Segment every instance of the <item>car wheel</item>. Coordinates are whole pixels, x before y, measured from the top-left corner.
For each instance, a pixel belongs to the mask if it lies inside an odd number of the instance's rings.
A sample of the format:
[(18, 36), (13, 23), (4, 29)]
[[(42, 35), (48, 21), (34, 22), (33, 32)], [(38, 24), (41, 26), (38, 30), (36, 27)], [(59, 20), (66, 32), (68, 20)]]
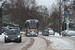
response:
[(47, 36), (49, 36), (48, 34)]
[(20, 42), (22, 41), (20, 37), (19, 43), (22, 43)]
[(55, 33), (52, 34), (55, 35)]
[(6, 43), (7, 43), (6, 39), (5, 42)]
[(38, 35), (35, 35), (36, 38)]
[(61, 35), (65, 37), (67, 35)]
[(27, 35), (27, 37), (30, 37), (30, 35)]
[(5, 39), (5, 43), (7, 43), (6, 37)]
[(54, 35), (54, 34), (53, 33), (53, 35)]

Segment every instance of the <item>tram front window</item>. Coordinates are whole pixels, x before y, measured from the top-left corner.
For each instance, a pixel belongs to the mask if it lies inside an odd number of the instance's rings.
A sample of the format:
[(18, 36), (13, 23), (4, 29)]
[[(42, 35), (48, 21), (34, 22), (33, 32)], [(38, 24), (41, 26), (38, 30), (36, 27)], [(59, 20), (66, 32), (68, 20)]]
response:
[(36, 29), (37, 27), (37, 23), (29, 23), (29, 28), (32, 29)]

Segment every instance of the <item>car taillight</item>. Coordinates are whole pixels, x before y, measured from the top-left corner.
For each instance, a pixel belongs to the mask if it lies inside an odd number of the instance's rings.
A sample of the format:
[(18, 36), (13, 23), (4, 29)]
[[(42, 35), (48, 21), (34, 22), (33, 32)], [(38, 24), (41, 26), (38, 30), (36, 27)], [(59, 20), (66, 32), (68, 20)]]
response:
[(65, 34), (67, 33), (62, 33)]

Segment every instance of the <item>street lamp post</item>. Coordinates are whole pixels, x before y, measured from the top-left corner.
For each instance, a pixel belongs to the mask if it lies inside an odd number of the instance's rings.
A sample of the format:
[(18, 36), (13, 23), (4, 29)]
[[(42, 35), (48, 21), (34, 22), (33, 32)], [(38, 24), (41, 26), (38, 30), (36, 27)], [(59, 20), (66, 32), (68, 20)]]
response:
[(45, 14), (43, 17), (43, 31), (45, 28)]
[(43, 15), (43, 24), (42, 31), (46, 28), (45, 25), (46, 24), (45, 21), (46, 17), (47, 13), (46, 15), (47, 8), (45, 8)]

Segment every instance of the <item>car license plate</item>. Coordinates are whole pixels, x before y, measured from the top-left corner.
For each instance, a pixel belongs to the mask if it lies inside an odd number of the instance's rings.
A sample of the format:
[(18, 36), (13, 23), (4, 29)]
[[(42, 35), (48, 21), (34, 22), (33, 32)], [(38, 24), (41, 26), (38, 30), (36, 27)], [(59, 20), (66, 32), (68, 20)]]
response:
[(13, 40), (15, 39), (10, 39)]

